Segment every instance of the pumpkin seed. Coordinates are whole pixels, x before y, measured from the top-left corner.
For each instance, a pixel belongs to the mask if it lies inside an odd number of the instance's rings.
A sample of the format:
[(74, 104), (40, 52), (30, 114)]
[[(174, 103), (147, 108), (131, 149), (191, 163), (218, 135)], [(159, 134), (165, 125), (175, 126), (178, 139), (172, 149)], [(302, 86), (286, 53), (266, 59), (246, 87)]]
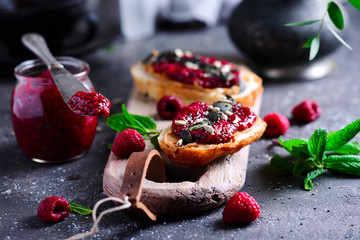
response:
[(219, 102), (217, 102), (213, 104), (215, 110), (215, 108), (217, 108), (222, 112), (231, 111), (233, 109), (233, 105), (231, 103), (227, 103), (218, 101)]
[(231, 102), (232, 100), (232, 104), (235, 104), (236, 102), (232, 97), (231, 95), (227, 94), (225, 94), (226, 99), (230, 100)]
[(205, 117), (211, 121), (212, 122), (217, 122), (219, 117), (218, 118), (218, 113), (214, 111), (210, 111)]
[(193, 140), (192, 141), (192, 136), (189, 130), (183, 129), (181, 132), (181, 137), (183, 141), (183, 145), (184, 143), (185, 145), (192, 142)]
[(190, 126), (189, 129), (191, 131), (195, 131), (201, 128), (205, 125), (209, 124), (209, 121), (205, 120), (201, 123), (198, 123)]

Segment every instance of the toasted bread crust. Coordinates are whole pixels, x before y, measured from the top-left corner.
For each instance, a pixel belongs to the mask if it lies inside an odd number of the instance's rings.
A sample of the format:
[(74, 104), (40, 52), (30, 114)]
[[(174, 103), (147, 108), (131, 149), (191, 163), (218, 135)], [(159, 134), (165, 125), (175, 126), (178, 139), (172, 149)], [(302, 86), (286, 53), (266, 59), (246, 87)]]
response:
[(202, 101), (210, 104), (224, 97), (224, 94), (230, 94), (235, 100), (248, 107), (253, 107), (257, 96), (263, 92), (262, 79), (252, 72), (244, 67), (239, 67), (242, 81), (243, 79), (246, 84), (245, 92), (239, 93), (240, 90), (238, 85), (228, 88), (218, 88), (210, 89), (192, 85), (186, 84), (168, 79), (165, 75), (153, 72), (151, 67), (141, 62), (137, 62), (131, 67), (130, 71), (133, 77), (135, 83), (138, 89), (141, 93), (146, 94), (151, 98), (157, 101), (164, 96), (169, 95), (175, 96), (182, 100), (183, 104), (186, 105), (196, 101)]
[(175, 145), (180, 138), (178, 137), (172, 132), (171, 125), (164, 129), (161, 133), (158, 139), (161, 148), (165, 153), (170, 161), (174, 162), (176, 165), (184, 167), (195, 167), (202, 166), (210, 162), (219, 157), (237, 152), (244, 147), (259, 139), (265, 130), (267, 124), (259, 116), (251, 128), (236, 132), (234, 138), (230, 142), (217, 144), (213, 144), (191, 143), (180, 147)]

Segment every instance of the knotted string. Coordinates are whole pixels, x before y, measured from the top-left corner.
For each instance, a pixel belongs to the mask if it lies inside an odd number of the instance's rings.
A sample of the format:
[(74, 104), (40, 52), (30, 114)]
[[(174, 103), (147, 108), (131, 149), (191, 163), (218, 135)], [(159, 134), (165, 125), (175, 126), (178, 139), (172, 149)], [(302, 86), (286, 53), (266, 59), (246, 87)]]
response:
[[(82, 233), (77, 234), (65, 240), (74, 240), (81, 239), (85, 237), (90, 236), (98, 232), (99, 232), (99, 230), (98, 225), (103, 216), (109, 213), (122, 210), (130, 207), (132, 203), (128, 200), (128, 196), (127, 195), (123, 201), (122, 199), (115, 197), (109, 197), (102, 199), (97, 202), (96, 203), (93, 209), (92, 216), (94, 224), (90, 231)], [(100, 213), (98, 217), (96, 215), (97, 208), (103, 203), (108, 201), (113, 201), (121, 203), (122, 205), (120, 206), (108, 209)]]

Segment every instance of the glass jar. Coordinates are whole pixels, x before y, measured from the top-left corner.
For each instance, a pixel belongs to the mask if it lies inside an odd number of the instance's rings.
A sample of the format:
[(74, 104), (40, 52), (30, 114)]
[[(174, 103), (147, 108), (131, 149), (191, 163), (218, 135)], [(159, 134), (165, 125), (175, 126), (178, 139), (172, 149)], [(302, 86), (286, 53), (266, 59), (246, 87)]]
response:
[[(49, 72), (41, 60), (28, 60), (17, 66), (14, 73), (17, 79), (17, 82), (12, 94), (11, 107), (13, 128), (15, 133), (18, 144), (25, 155), (37, 162), (46, 163), (61, 162), (73, 160), (81, 157), (85, 155), (91, 146), (95, 135), (97, 123), (97, 116), (81, 116), (73, 113), (64, 101), (51, 77)], [(85, 85), (90, 91), (94, 92), (94, 89), (88, 76), (90, 69), (88, 64), (80, 60), (69, 57), (60, 57), (56, 59), (63, 64), (65, 68), (69, 71)]]

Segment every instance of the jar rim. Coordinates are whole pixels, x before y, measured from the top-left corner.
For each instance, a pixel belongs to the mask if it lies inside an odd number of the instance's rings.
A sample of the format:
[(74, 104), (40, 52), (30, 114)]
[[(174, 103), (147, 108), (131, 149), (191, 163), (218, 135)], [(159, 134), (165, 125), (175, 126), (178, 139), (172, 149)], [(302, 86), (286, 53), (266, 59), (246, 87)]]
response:
[[(90, 68), (89, 64), (82, 60), (73, 57), (65, 56), (60, 56), (56, 57), (56, 61), (57, 60), (64, 65), (71, 65), (79, 67), (79, 72), (75, 73), (74, 76), (79, 79), (89, 74), (90, 70)], [(38, 67), (43, 66), (46, 68), (46, 66), (41, 59), (32, 59), (21, 62), (19, 65), (15, 66), (14, 72), (15, 76), (30, 78), (37, 80), (47, 79), (45, 77), (41, 77), (31, 76), (24, 74), (24, 71), (30, 69), (34, 67)]]

